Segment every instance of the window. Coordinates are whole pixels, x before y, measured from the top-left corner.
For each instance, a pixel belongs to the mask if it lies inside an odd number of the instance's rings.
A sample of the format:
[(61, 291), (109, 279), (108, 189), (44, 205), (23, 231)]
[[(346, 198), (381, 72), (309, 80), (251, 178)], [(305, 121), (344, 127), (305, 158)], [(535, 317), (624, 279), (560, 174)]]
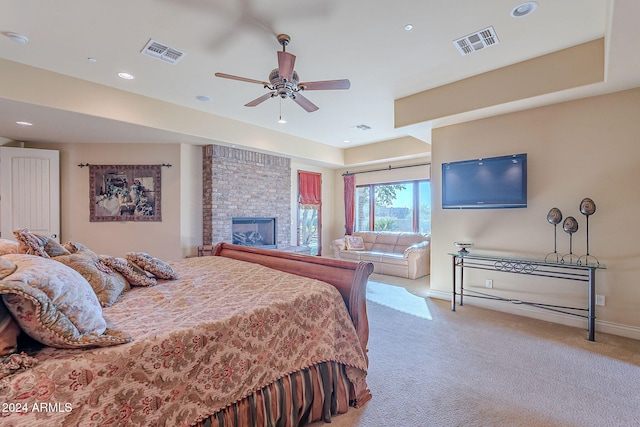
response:
[(322, 204), (321, 195), (321, 174), (317, 173), (302, 171), (298, 171), (298, 226), (297, 241), (299, 246), (305, 246), (309, 247), (311, 255), (321, 255), (321, 208)]
[(395, 183), (385, 183), (356, 186), (356, 204), (355, 231), (361, 231), (371, 230), (378, 231), (398, 231), (430, 233), (431, 215), (431, 196), (429, 179)]

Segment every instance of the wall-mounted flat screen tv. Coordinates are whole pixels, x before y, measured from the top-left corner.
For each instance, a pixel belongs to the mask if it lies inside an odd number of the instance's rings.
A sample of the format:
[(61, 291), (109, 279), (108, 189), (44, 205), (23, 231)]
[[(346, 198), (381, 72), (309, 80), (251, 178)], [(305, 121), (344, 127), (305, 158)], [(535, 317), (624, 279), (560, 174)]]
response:
[(527, 153), (512, 155), (452, 162), (442, 164), (442, 208), (447, 209), (515, 208), (522, 208), (527, 207)]

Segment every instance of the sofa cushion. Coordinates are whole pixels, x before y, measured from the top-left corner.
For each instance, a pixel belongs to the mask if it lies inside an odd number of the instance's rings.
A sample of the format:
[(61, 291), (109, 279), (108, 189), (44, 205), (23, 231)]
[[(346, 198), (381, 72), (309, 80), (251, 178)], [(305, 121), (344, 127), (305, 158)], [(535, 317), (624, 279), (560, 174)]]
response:
[(340, 258), (345, 259), (357, 261), (359, 261), (362, 253), (362, 251), (350, 251), (346, 250), (341, 252), (340, 257)]
[(362, 232), (354, 232), (353, 235), (362, 237), (362, 238), (364, 242), (365, 250), (371, 250), (372, 245), (376, 242), (377, 232), (368, 231), (364, 231)]
[(380, 252), (368, 251), (363, 251), (361, 252), (360, 253), (360, 259), (361, 261), (376, 262), (381, 262), (384, 254)]
[(429, 239), (427, 237), (419, 234), (409, 233), (399, 235), (397, 240), (396, 247), (393, 251), (394, 252), (402, 253), (410, 246), (421, 243)]
[(387, 253), (382, 255), (382, 262), (389, 264), (408, 266), (408, 258), (406, 258), (403, 254), (393, 253)]

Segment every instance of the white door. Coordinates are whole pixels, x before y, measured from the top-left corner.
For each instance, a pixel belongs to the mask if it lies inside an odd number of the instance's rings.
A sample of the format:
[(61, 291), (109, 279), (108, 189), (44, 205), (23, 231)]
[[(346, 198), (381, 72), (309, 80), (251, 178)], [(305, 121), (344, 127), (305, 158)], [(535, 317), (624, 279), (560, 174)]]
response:
[(60, 236), (59, 156), (59, 152), (54, 150), (31, 149), (7, 147), (0, 147), (0, 237), (15, 240), (12, 231), (19, 228), (26, 228), (35, 233), (49, 236), (59, 242)]

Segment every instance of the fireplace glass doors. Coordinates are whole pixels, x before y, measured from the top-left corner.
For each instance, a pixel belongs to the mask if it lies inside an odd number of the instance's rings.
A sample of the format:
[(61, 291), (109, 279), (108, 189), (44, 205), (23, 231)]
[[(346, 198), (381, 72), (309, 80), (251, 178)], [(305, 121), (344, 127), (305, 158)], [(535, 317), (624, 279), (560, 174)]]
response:
[(272, 249), (276, 249), (276, 219), (268, 217), (236, 217), (232, 219), (232, 243), (234, 244)]

